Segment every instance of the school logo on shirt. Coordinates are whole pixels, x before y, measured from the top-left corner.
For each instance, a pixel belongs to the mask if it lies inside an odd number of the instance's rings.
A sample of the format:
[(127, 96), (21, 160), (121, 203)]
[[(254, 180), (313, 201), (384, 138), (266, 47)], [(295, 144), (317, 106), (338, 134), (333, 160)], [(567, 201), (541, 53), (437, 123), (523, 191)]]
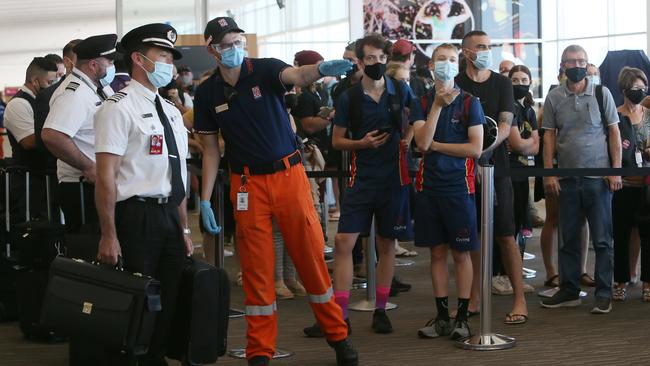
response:
[(262, 97), (261, 91), (259, 87), (260, 86), (254, 86), (252, 89), (252, 91), (254, 99), (258, 99)]

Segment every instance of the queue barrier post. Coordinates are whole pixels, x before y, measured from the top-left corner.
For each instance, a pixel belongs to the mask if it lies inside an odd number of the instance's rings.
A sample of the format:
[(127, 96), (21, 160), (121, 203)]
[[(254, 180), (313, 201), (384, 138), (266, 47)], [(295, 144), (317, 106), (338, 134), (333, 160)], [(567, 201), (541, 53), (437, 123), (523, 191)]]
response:
[[(224, 189), (224, 184), (225, 174), (223, 170), (219, 170), (215, 184), (212, 206), (217, 208), (217, 224), (222, 230), (214, 238), (216, 245), (214, 262), (218, 268), (224, 268), (225, 257), (224, 252), (224, 234), (224, 196), (225, 198)], [(245, 312), (241, 310), (231, 308), (229, 311), (229, 318), (237, 318), (245, 316)]]
[(515, 338), (499, 334), (493, 333), (492, 328), (491, 280), (492, 276), (493, 240), (494, 184), (494, 167), (490, 165), (480, 166), (482, 179), (481, 192), (481, 263), (480, 290), (481, 294), (480, 311), (480, 326), (478, 334), (467, 338), (462, 339), (456, 342), (457, 346), (463, 349), (476, 350), (495, 350), (508, 349), (513, 347), (517, 344)]

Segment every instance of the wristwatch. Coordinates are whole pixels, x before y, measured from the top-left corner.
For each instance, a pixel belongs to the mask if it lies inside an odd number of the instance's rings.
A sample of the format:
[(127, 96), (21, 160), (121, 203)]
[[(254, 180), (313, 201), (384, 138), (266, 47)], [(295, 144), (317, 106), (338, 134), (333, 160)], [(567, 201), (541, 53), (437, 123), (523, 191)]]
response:
[(186, 235), (191, 235), (191, 229), (189, 228), (184, 228), (183, 230), (183, 234)]

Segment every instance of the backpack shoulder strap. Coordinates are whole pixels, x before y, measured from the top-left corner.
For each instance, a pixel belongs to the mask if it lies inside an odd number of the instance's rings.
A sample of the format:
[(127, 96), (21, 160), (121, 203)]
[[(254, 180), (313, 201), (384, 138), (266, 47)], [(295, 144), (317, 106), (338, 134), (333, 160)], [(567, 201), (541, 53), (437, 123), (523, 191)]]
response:
[(463, 125), (467, 128), (469, 127), (469, 115), (471, 107), (472, 98), (473, 96), (469, 93), (462, 90), (461, 91), (461, 97), (463, 98), (462, 103), (462, 110), (461, 117)]
[(352, 137), (358, 131), (361, 125), (362, 115), (363, 91), (360, 82), (347, 89), (348, 97), (348, 106), (349, 110), (348, 111), (349, 129)]
[(394, 94), (389, 95), (389, 112), (390, 124), (395, 127), (398, 131), (402, 131), (402, 111), (404, 108), (404, 103), (401, 86), (399, 81), (393, 78), (390, 78), (390, 82), (391, 81), (395, 90)]
[(605, 127), (606, 134), (607, 132), (607, 120), (605, 114), (604, 103), (603, 98), (604, 100), (602, 85), (595, 85), (595, 95), (600, 113), (601, 117), (601, 121)]

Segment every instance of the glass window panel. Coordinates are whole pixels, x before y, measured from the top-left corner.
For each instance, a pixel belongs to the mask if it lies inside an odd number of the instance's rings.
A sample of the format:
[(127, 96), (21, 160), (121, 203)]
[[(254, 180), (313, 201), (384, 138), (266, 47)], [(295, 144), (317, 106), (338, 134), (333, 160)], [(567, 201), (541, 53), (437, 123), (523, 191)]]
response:
[(330, 21), (344, 19), (348, 18), (348, 11), (349, 9), (348, 0), (328, 0), (327, 3), (329, 19)]
[(562, 1), (558, 1), (557, 15), (558, 21), (558, 39), (589, 37), (604, 35), (608, 33), (607, 27), (608, 21), (607, 0), (580, 0)]
[(481, 2), (481, 16), (479, 28), (486, 32), (493, 39), (530, 38), (539, 38), (538, 20), (539, 16), (538, 7), (538, 0), (492, 0)]
[(566, 47), (573, 44), (577, 44), (581, 46), (586, 50), (588, 57), (589, 62), (599, 66), (600, 64), (607, 54), (609, 41), (608, 37), (598, 37), (600, 38), (583, 39), (579, 40), (563, 41), (558, 42), (558, 66), (563, 51)]
[(636, 0), (616, 1), (610, 0), (610, 9), (612, 9), (609, 16), (613, 16), (612, 33), (616, 34), (640, 32), (646, 32), (646, 21), (647, 17), (646, 8), (646, 0)]
[(153, 23), (167, 23), (173, 25), (179, 34), (192, 34), (196, 33), (195, 9), (195, 0), (140, 0), (138, 1), (123, 1), (123, 29), (124, 33), (144, 24)]

